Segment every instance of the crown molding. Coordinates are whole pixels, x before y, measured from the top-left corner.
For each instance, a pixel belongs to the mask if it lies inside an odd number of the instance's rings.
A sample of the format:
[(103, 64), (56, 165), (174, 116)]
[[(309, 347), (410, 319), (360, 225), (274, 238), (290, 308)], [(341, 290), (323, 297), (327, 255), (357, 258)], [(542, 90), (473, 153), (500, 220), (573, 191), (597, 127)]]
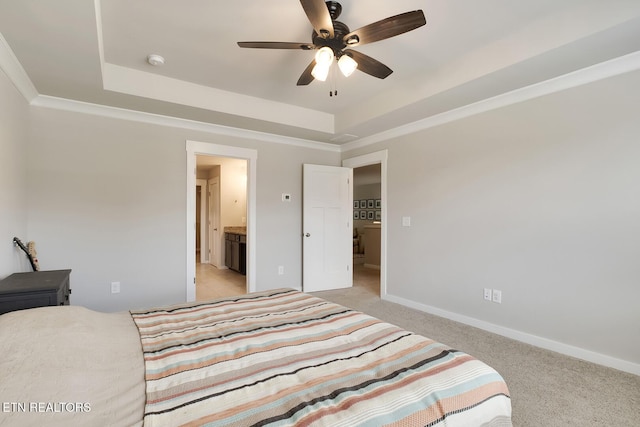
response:
[(594, 82), (640, 69), (640, 51), (635, 52), (554, 78), (441, 113), (398, 127), (340, 145), (284, 136), (238, 128), (113, 107), (38, 94), (37, 90), (1, 33), (0, 34), (0, 67), (27, 101), (34, 106), (63, 110), (191, 130), (221, 135), (335, 152), (346, 152), (417, 132), (478, 114)]
[(0, 34), (0, 68), (30, 105), (34, 106), (107, 117), (171, 127), (233, 137), (250, 139), (267, 142), (334, 152), (341, 152), (338, 145), (310, 140), (296, 138), (202, 122), (143, 112), (50, 96), (39, 94), (29, 77), (1, 33)]
[(38, 96), (38, 92), (14, 53), (1, 33), (0, 34), (0, 68), (23, 96), (29, 104)]
[(341, 145), (342, 152), (364, 147), (380, 142), (410, 134), (485, 112), (580, 86), (640, 69), (640, 50), (632, 53), (560, 76), (467, 105), (438, 114), (386, 131)]
[(33, 106), (67, 111), (138, 122), (189, 130), (233, 137), (249, 139), (267, 142), (335, 152), (340, 152), (340, 147), (332, 144), (297, 138), (243, 129), (173, 117), (169, 116), (137, 111), (116, 107), (102, 105), (44, 95), (39, 95), (30, 103)]

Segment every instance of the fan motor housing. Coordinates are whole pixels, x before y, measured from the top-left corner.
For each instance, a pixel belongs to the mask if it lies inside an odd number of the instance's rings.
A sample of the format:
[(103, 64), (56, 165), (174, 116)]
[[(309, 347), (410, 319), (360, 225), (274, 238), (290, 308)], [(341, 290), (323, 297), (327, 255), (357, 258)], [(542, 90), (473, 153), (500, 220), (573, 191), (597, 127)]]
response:
[(340, 3), (335, 1), (327, 1), (325, 2), (329, 11), (332, 20), (336, 20), (340, 15), (342, 11), (342, 7)]
[(345, 24), (339, 21), (333, 21), (334, 31), (334, 38), (324, 38), (315, 31), (313, 31), (312, 36), (312, 43), (318, 48), (324, 47), (326, 46), (332, 48), (337, 58), (340, 53), (346, 46), (344, 39), (343, 41), (344, 36), (350, 33), (349, 27)]

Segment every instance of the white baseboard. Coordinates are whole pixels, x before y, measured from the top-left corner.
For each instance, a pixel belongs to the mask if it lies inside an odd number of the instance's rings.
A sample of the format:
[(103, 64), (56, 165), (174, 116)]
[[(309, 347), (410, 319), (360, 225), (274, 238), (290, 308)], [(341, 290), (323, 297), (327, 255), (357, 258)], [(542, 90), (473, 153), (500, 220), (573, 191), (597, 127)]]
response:
[(424, 312), (455, 321), (506, 337), (552, 351), (636, 375), (640, 375), (640, 364), (635, 363), (613, 357), (530, 334), (490, 323), (477, 319), (416, 302), (392, 295), (388, 294), (382, 296), (382, 299)]

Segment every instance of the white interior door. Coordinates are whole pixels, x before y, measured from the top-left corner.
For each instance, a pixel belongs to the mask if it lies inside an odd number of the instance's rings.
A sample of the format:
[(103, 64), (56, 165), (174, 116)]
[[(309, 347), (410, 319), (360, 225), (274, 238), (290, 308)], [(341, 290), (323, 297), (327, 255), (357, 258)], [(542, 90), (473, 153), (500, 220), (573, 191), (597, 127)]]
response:
[(210, 264), (220, 268), (222, 263), (220, 253), (221, 255), (220, 212), (220, 188), (219, 179), (218, 177), (209, 180), (209, 191), (208, 195), (209, 207), (209, 220), (210, 240), (209, 248), (210, 252), (209, 259)]
[(352, 199), (352, 168), (347, 168), (305, 164), (303, 168), (303, 291), (309, 292), (350, 287), (352, 286)]

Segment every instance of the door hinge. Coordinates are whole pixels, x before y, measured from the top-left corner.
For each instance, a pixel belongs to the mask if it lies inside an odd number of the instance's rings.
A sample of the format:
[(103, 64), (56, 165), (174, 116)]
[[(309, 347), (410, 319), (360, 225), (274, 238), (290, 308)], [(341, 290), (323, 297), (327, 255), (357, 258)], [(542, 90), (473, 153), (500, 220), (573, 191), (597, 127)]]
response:
[(196, 279), (194, 276), (193, 281), (193, 283), (196, 284)]

